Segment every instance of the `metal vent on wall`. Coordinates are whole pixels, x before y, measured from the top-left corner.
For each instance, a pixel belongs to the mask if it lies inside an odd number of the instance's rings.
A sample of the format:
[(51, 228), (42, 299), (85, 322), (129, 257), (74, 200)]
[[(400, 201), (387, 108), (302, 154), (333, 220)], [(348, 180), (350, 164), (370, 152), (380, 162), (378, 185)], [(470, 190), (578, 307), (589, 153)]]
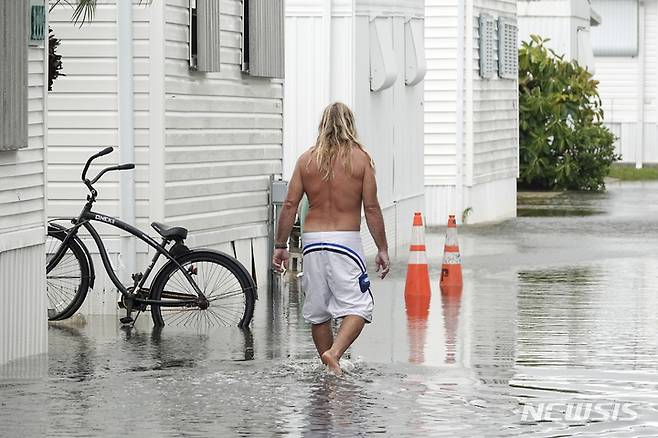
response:
[(495, 61), (495, 21), (493, 17), (487, 14), (482, 14), (479, 18), (479, 38), (480, 76), (483, 78), (490, 78), (494, 76), (496, 68)]
[(32, 43), (44, 41), (45, 31), (45, 4), (32, 4), (31, 7), (31, 20), (30, 39)]
[(518, 35), (518, 27), (514, 21), (508, 18), (502, 17), (498, 17), (498, 71), (499, 77), (506, 79), (517, 79), (518, 75)]

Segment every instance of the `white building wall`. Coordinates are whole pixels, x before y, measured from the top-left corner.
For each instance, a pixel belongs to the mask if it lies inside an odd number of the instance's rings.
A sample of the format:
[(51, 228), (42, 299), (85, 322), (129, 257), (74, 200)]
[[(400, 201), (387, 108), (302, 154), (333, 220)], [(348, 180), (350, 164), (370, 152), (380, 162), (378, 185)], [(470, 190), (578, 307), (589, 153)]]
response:
[[(605, 122), (618, 137), (616, 144), (616, 152), (622, 156), (622, 162), (640, 164), (649, 163), (658, 163), (658, 84), (654, 79), (658, 74), (658, 0), (646, 0), (640, 8), (639, 19), (639, 53), (636, 57), (608, 56), (595, 56), (596, 70), (595, 79), (599, 81), (599, 90), (605, 113)], [(609, 17), (602, 16), (603, 26)]]
[[(48, 105), (49, 132), (48, 165), (48, 213), (50, 218), (76, 216), (83, 207), (88, 191), (80, 179), (83, 165), (91, 155), (108, 146), (116, 147), (114, 152), (95, 161), (88, 174), (93, 177), (101, 168), (119, 163), (118, 69), (117, 18), (116, 0), (99, 0), (93, 22), (82, 25), (71, 23), (71, 8), (61, 5), (50, 11), (50, 20), (55, 36), (62, 41), (58, 52), (62, 56), (63, 74), (54, 82)], [(134, 0), (133, 13), (134, 53), (134, 136), (136, 169), (131, 171), (135, 179), (136, 215), (136, 227), (144, 229), (149, 228), (150, 211), (149, 198), (149, 80), (151, 7)], [(118, 296), (115, 287), (105, 273), (96, 245), (84, 229), (80, 234), (91, 253), (96, 269), (96, 281), (81, 310), (85, 313), (115, 313)], [(109, 172), (95, 186), (100, 194), (93, 210), (121, 218), (120, 188), (119, 184), (120, 172)], [(120, 234), (116, 229), (97, 223), (93, 223), (102, 236), (112, 262), (120, 277), (126, 275), (124, 262), (120, 259)], [(137, 242), (137, 266), (144, 266), (147, 261), (147, 245)]]
[[(658, 163), (658, 83), (654, 79), (658, 72), (658, 0), (640, 1), (638, 34), (639, 52), (636, 56), (595, 56), (592, 64), (587, 66), (594, 72), (594, 78), (599, 81), (599, 90), (605, 114), (605, 123), (618, 138), (615, 144), (617, 152), (625, 163), (635, 163), (638, 167), (645, 163)], [(552, 39), (547, 45), (570, 59), (577, 59), (583, 64), (577, 37), (577, 27), (590, 25), (585, 18), (590, 4), (584, 0), (547, 0), (535, 1), (526, 0), (518, 2), (520, 21), (519, 37), (523, 42), (532, 33)], [(597, 9), (597, 2), (591, 2), (595, 15), (601, 14), (601, 27), (614, 34), (614, 16)], [(620, 2), (619, 8), (634, 7), (634, 2)]]
[[(444, 1), (425, 1), (425, 45), (427, 61), (427, 72), (425, 80), (424, 106), (425, 184), (429, 186), (446, 185), (454, 185), (456, 172), (456, 125), (457, 97), (456, 93), (457, 73), (456, 63), (457, 55), (457, 0), (448, 0)], [(431, 197), (435, 200), (428, 204), (428, 213), (446, 198), (444, 197)]]
[[(135, 179), (136, 226), (157, 237), (149, 225), (153, 221), (164, 221), (190, 229), (187, 245), (218, 248), (236, 256), (250, 269), (253, 258), (263, 286), (267, 275), (267, 218), (269, 177), (281, 173), (282, 111), (282, 81), (256, 78), (241, 73), (242, 10), (240, 0), (223, 0), (221, 6), (221, 73), (190, 72), (188, 63), (189, 43), (189, 0), (146, 2), (133, 0), (134, 134), (136, 169), (132, 171)], [(81, 27), (70, 23), (71, 9), (60, 5), (51, 12), (54, 34), (63, 41), (60, 47), (65, 75), (56, 81), (49, 101), (49, 214), (51, 218), (78, 214), (88, 193), (80, 180), (81, 169), (89, 156), (106, 146), (119, 146), (117, 0), (99, 0), (94, 21)], [(84, 313), (115, 314), (118, 294), (105, 272), (93, 240), (82, 230), (83, 239), (92, 253), (96, 270), (96, 282), (82, 309)], [(119, 172), (110, 172), (97, 185), (99, 196), (94, 211), (121, 217)], [(117, 274), (127, 274), (120, 252), (119, 231), (94, 222), (104, 239)], [(154, 252), (138, 240), (137, 270), (144, 270)], [(90, 170), (90, 175), (104, 166), (119, 163), (119, 150), (98, 160)]]
[[(501, 220), (516, 216), (516, 179), (518, 171), (518, 81), (494, 77), (486, 80), (479, 77), (479, 17), (482, 12), (497, 17), (516, 18), (516, 0), (475, 0), (465, 4), (465, 70), (459, 73), (457, 65), (458, 49), (458, 1), (449, 2), (428, 0), (426, 4), (426, 41), (428, 56), (428, 69), (425, 97), (425, 179), (427, 223), (431, 225), (446, 225), (448, 214), (455, 214), (460, 222), (464, 216), (468, 223), (475, 223)], [(457, 89), (458, 81), (464, 81), (463, 153), (461, 178), (458, 182)]]
[(505, 219), (516, 216), (516, 178), (518, 174), (518, 150), (519, 146), (518, 127), (518, 81), (495, 77), (486, 80), (479, 78), (479, 45), (478, 18), (481, 13), (487, 13), (495, 17), (504, 17), (514, 19), (516, 15), (516, 0), (474, 0), (474, 9), (473, 26), (475, 33), (473, 44), (473, 116), (472, 124), (473, 136), (472, 157), (467, 157), (472, 170), (467, 171), (469, 187), (464, 208), (469, 208), (468, 221), (473, 223)]
[(165, 87), (164, 214), (166, 221), (187, 227), (190, 231), (190, 246), (216, 247), (233, 254), (249, 268), (254, 260), (256, 271), (266, 277), (268, 264), (267, 243), (268, 192), (270, 175), (281, 173), (283, 117), (282, 113), (283, 81), (252, 77), (241, 72), (242, 5), (239, 0), (223, 1), (221, 5), (221, 73), (190, 72), (188, 65), (188, 0), (167, 0), (165, 14)]
[(47, 352), (47, 317), (46, 313), (44, 228), (45, 218), (44, 185), (45, 173), (45, 119), (44, 108), (47, 74), (44, 48), (32, 46), (28, 50), (28, 147), (20, 150), (0, 152), (0, 364), (22, 357)]
[[(360, 138), (375, 161), (379, 196), (382, 207), (391, 254), (396, 254), (398, 248), (408, 243), (414, 211), (421, 211), (423, 203), (423, 87), (422, 82), (413, 86), (405, 85), (405, 70), (404, 35), (405, 17), (423, 18), (422, 2), (415, 1), (399, 2), (386, 1), (376, 2), (361, 1), (355, 3), (339, 0), (328, 2), (304, 0), (287, 0), (286, 5), (286, 73), (284, 139), (284, 178), (290, 178), (297, 156), (314, 144), (321, 113), (325, 106), (334, 101), (343, 101), (353, 109)], [(375, 17), (389, 17), (388, 27), (391, 32), (385, 46), (393, 55), (398, 77), (391, 87), (377, 92), (370, 91), (370, 69), (371, 49), (370, 20)], [(370, 256), (377, 251), (364, 223), (362, 227), (365, 253)]]
[(585, 45), (583, 39), (579, 40), (579, 32), (585, 31), (589, 37), (591, 6), (589, 0), (519, 0), (518, 5), (519, 27), (519, 41), (529, 41), (529, 37), (532, 33), (551, 40), (545, 44), (559, 55), (563, 55), (568, 59), (577, 59), (581, 65), (586, 66), (593, 72), (591, 45)]

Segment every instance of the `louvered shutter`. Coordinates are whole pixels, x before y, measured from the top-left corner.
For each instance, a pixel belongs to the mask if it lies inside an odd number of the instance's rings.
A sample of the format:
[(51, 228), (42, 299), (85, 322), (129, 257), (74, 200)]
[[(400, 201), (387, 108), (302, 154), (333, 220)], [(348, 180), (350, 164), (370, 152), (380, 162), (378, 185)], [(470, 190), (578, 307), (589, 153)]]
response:
[(24, 0), (0, 0), (0, 150), (13, 150), (27, 147), (28, 128), (27, 109), (27, 77), (28, 61), (27, 54), (29, 18), (28, 13), (28, 2)]

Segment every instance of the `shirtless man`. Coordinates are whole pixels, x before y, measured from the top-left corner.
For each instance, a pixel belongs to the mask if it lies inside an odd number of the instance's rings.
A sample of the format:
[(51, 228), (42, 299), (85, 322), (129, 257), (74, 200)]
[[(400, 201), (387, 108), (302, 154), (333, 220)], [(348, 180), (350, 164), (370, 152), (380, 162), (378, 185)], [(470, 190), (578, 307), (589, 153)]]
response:
[[(341, 102), (328, 105), (323, 114), (316, 144), (300, 156), (289, 184), (287, 196), (280, 213), (273, 257), (273, 266), (279, 270), (288, 264), (287, 242), (294, 222), (300, 200), (305, 192), (309, 202), (309, 210), (304, 223), (303, 243), (304, 265), (303, 287), (305, 291), (303, 314), (306, 321), (312, 324), (312, 336), (321, 360), (334, 373), (341, 375), (339, 359), (359, 335), (365, 324), (371, 322), (374, 303), (367, 274), (360, 235), (362, 204), (368, 227), (378, 249), (375, 261), (381, 279), (389, 272), (390, 265), (383, 218), (377, 196), (377, 188), (373, 161), (358, 140), (352, 111)], [(331, 324), (332, 319), (343, 318), (335, 340)]]

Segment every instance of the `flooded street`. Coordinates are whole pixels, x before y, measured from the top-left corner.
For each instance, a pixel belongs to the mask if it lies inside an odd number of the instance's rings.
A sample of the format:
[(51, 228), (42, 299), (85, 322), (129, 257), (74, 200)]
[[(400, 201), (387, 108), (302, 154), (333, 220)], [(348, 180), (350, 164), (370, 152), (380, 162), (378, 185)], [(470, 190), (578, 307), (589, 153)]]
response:
[(269, 295), (262, 290), (251, 330), (219, 329), (200, 334), (168, 327), (155, 331), (147, 314), (130, 330), (120, 329), (116, 317), (88, 317), (86, 325), (49, 326), (49, 357), (34, 358), (0, 367), (0, 436), (195, 436), (362, 436), (378, 433), (390, 436), (658, 436), (658, 183), (610, 183), (607, 194), (522, 195), (518, 218), (495, 225), (461, 227), (459, 233), (464, 273), (464, 290), (442, 293), (438, 288), (444, 229), (427, 234), (433, 291), (430, 298), (404, 299), (406, 254), (403, 250), (390, 279), (372, 282), (375, 305), (374, 320), (350, 351), (344, 379), (328, 375), (319, 364), (309, 331), (301, 316), (303, 295), (295, 278), (284, 291)]

